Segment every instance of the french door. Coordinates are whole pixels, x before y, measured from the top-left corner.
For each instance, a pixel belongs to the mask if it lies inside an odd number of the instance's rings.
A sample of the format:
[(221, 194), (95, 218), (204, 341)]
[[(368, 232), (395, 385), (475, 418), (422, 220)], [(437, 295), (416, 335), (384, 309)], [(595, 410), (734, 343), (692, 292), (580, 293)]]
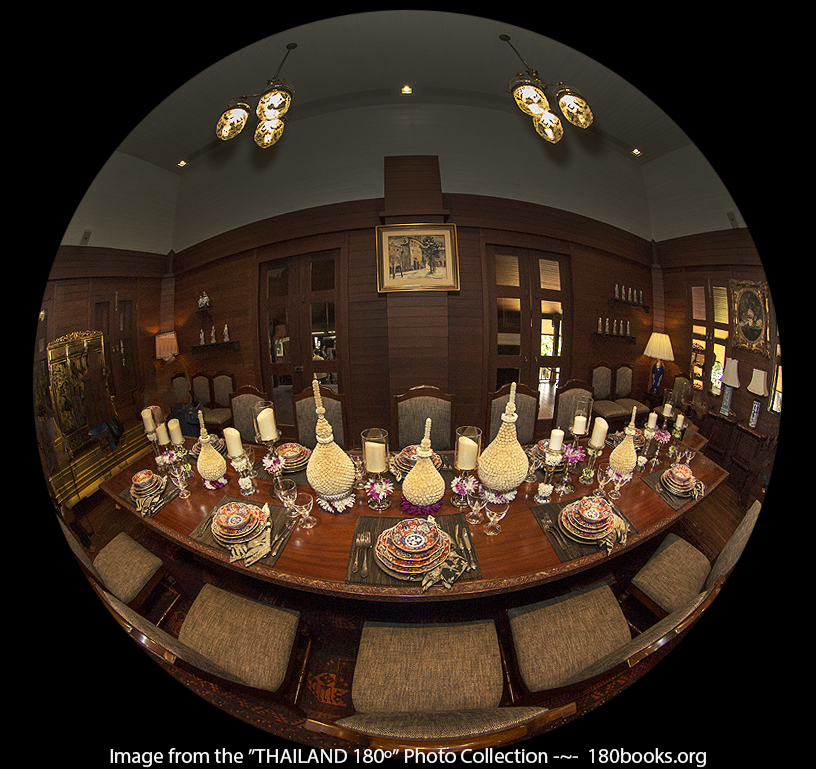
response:
[(261, 264), (260, 297), (261, 344), (265, 392), (275, 403), (277, 422), (283, 425), (294, 425), (292, 395), (301, 392), (310, 385), (315, 375), (322, 384), (340, 391), (338, 371), (338, 343), (335, 311), (339, 261), (339, 248), (290, 257)]

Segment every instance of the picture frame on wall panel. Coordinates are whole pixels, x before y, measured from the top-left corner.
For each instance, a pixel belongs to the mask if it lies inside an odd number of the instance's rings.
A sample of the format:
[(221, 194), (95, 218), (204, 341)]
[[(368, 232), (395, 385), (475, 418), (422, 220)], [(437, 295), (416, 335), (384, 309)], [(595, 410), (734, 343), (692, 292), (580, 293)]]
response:
[(733, 344), (736, 349), (745, 349), (769, 357), (770, 352), (769, 333), (769, 307), (767, 286), (764, 282), (737, 281), (731, 280)]
[(460, 287), (458, 263), (458, 251), (456, 225), (452, 224), (439, 225), (433, 224), (409, 224), (405, 225), (384, 225), (376, 227), (378, 292), (412, 291), (458, 291)]

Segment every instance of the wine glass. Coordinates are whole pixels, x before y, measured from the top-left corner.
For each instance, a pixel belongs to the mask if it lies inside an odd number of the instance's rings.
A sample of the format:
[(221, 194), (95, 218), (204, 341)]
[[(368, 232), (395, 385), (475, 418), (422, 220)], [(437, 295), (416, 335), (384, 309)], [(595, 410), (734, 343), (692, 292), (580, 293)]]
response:
[(602, 497), (605, 496), (604, 488), (612, 479), (614, 475), (614, 471), (609, 466), (608, 462), (598, 465), (597, 477), (599, 485), (593, 495)]
[(170, 474), (172, 482), (176, 485), (179, 490), (179, 497), (185, 499), (190, 496), (190, 492), (187, 488), (187, 477), (183, 465), (179, 464), (175, 464), (170, 466)]
[(301, 516), (298, 523), (299, 527), (309, 529), (317, 525), (318, 519), (311, 515), (311, 511), (314, 503), (314, 498), (309, 492), (298, 492), (292, 503), (292, 509), (296, 515)]
[(485, 525), (483, 530), (486, 535), (491, 536), (498, 535), (501, 531), (501, 527), (498, 522), (504, 518), (509, 508), (509, 502), (499, 503), (488, 502), (484, 507), (485, 512), (490, 522)]
[(627, 474), (623, 474), (613, 471), (612, 475), (612, 479), (614, 482), (614, 488), (608, 494), (609, 499), (619, 499), (621, 495), (620, 491), (621, 487), (627, 483), (633, 477), (633, 473), (631, 471)]
[(467, 495), (467, 500), (470, 510), (465, 516), (465, 520), (469, 523), (474, 525), (484, 522), (484, 516), (482, 512), (487, 500), (483, 496), (481, 488), (477, 488)]
[(290, 515), (293, 515), (293, 503), (297, 494), (297, 486), (295, 481), (289, 478), (279, 478), (275, 480), (274, 489), (275, 494), (284, 505)]

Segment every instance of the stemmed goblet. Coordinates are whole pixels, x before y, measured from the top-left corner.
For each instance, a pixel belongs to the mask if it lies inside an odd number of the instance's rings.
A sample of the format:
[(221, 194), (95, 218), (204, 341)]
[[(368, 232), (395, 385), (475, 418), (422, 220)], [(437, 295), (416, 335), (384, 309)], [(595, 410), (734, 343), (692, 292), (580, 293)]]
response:
[(612, 479), (614, 475), (614, 471), (610, 468), (608, 463), (603, 463), (598, 466), (597, 477), (599, 485), (593, 495), (602, 497), (605, 496), (605, 487)]
[(495, 503), (489, 502), (485, 505), (484, 509), (489, 521), (483, 528), (484, 533), (489, 536), (493, 536), (498, 535), (501, 531), (501, 527), (498, 522), (504, 518), (509, 508), (509, 503)]
[(293, 505), (297, 492), (297, 486), (294, 480), (287, 478), (279, 478), (275, 480), (274, 491), (278, 499), (282, 502), (290, 516), (294, 516), (293, 509)]
[(179, 490), (179, 497), (185, 499), (190, 496), (190, 492), (187, 486), (187, 476), (183, 464), (172, 464), (169, 471), (172, 482), (176, 485)]
[(465, 520), (470, 524), (474, 525), (484, 522), (484, 517), (482, 510), (485, 508), (486, 500), (480, 487), (467, 494), (467, 502), (470, 508), (470, 512), (465, 515)]
[(299, 516), (298, 526), (302, 528), (309, 529), (317, 525), (318, 519), (311, 515), (311, 511), (314, 503), (314, 498), (309, 492), (298, 492), (292, 502), (292, 509), (297, 516)]
[(614, 488), (608, 494), (609, 499), (619, 499), (621, 495), (620, 490), (622, 486), (632, 479), (633, 475), (631, 471), (625, 475), (618, 472), (612, 471), (612, 479), (614, 483)]

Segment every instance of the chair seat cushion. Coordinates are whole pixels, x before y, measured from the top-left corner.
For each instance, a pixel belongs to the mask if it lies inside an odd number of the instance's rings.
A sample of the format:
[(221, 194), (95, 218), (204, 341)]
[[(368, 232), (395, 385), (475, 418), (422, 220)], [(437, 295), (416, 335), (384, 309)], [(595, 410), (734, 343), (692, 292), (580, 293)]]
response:
[(626, 408), (613, 401), (605, 400), (594, 401), (592, 409), (594, 414), (607, 420), (625, 416), (631, 413), (631, 409), (627, 412)]
[(604, 583), (531, 605), (510, 610), (508, 614), (520, 674), (527, 688), (533, 692), (562, 686), (587, 667), (629, 641), (631, 636), (628, 624), (611, 589)]
[(464, 739), (486, 735), (516, 726), (522, 725), (547, 712), (547, 708), (531, 707), (499, 707), (483, 709), (426, 713), (404, 712), (385, 714), (374, 714), (358, 713), (337, 721), (337, 725), (369, 735), (387, 738), (417, 741), (426, 741)]
[(499, 707), (503, 687), (502, 665), (495, 626), (492, 620), (444, 624), (402, 625), (383, 623), (366, 623), (363, 628), (352, 683), (352, 700), (357, 713), (445, 712)]
[(638, 415), (646, 413), (649, 413), (650, 409), (648, 406), (632, 398), (619, 398), (614, 402), (622, 407), (631, 415), (632, 410), (635, 409)]
[(712, 566), (706, 556), (685, 540), (674, 534), (669, 534), (642, 569), (632, 578), (632, 584), (645, 594), (666, 611), (672, 612), (680, 608), (701, 592)]
[(205, 424), (220, 427), (227, 426), (232, 419), (232, 412), (230, 408), (206, 408), (202, 409), (203, 417), (204, 415)]
[(248, 685), (275, 692), (283, 683), (298, 630), (299, 612), (265, 605), (205, 583), (192, 605), (179, 631), (179, 640)]
[(162, 560), (136, 542), (126, 532), (120, 532), (102, 549), (93, 561), (93, 565), (108, 590), (123, 602), (128, 603), (134, 599), (162, 565)]

